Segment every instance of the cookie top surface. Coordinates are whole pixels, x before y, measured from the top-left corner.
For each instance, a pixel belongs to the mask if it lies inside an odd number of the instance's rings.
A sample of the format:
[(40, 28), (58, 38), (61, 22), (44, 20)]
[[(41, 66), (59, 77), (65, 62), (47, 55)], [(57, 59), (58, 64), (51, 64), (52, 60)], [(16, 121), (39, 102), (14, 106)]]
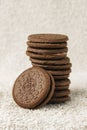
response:
[(68, 36), (67, 35), (59, 34), (33, 34), (28, 36), (28, 40), (32, 42), (64, 42), (68, 40)]
[(33, 68), (28, 69), (21, 74), (17, 79), (15, 82), (13, 89), (13, 97), (16, 103), (20, 106), (26, 108), (33, 108), (42, 102), (45, 97), (45, 95), (46, 97), (50, 89), (50, 77), (47, 72), (43, 69), (38, 67), (31, 67)]

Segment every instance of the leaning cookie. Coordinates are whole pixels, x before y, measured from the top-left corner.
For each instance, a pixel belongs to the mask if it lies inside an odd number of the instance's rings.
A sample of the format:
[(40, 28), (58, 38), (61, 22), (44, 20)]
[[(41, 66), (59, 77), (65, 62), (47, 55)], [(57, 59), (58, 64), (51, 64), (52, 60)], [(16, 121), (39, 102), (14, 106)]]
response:
[(44, 98), (45, 100), (50, 90), (50, 77), (48, 73), (43, 69), (38, 67), (33, 67), (29, 69), (28, 69), (21, 74), (17, 79), (15, 82), (13, 89), (13, 92), (12, 92), (14, 100), (18, 105), (24, 108), (34, 108), (44, 101)]

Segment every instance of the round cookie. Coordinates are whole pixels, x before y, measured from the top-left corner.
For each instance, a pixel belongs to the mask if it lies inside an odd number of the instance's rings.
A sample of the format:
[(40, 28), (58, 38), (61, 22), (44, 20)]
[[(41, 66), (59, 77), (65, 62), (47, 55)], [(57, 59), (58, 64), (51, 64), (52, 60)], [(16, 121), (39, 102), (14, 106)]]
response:
[(60, 42), (56, 43), (44, 43), (30, 42), (28, 40), (27, 44), (29, 47), (36, 48), (42, 48), (43, 50), (43, 48), (47, 49), (51, 48), (49, 49), (53, 48), (51, 49), (56, 48), (63, 48), (67, 46), (67, 42), (62, 42), (58, 43)]
[(33, 64), (34, 63), (46, 65), (55, 65), (68, 64), (70, 61), (71, 60), (67, 57), (63, 59), (58, 60), (60, 59), (56, 60), (40, 60), (32, 58), (30, 58)]
[(69, 85), (65, 86), (57, 86), (56, 85), (55, 90), (65, 90), (69, 88)]
[(49, 69), (53, 70), (57, 70), (70, 69), (72, 65), (73, 64), (69, 63), (64, 65), (54, 65), (56, 66), (48, 65), (43, 65), (35, 63), (32, 63), (34, 67), (35, 66), (41, 67), (47, 70), (51, 70)]
[(50, 43), (55, 42), (64, 42), (68, 40), (68, 36), (61, 34), (33, 34), (28, 36), (28, 40), (32, 42), (52, 42)]
[(48, 73), (43, 69), (38, 67), (33, 67), (29, 69), (28, 69), (21, 74), (17, 79), (15, 82), (13, 89), (13, 93), (12, 91), (13, 97), (16, 103), (20, 106), (24, 108), (34, 108), (38, 105), (45, 99), (48, 94), (50, 90), (50, 77)]
[(52, 97), (54, 93), (55, 87), (55, 82), (53, 76), (49, 73), (48, 73), (50, 77), (51, 81), (50, 90), (47, 96), (41, 104), (36, 107), (37, 108), (41, 107), (48, 103)]
[(61, 97), (68, 96), (70, 94), (70, 90), (68, 89), (64, 90), (59, 91), (61, 90), (56, 90), (54, 93), (53, 97)]
[(38, 54), (54, 54), (63, 53), (68, 51), (68, 48), (67, 47), (58, 49), (49, 49), (51, 48), (47, 49), (41, 49), (37, 48), (39, 49), (29, 47), (28, 49), (27, 47), (27, 51), (30, 52)]
[(66, 75), (70, 74), (71, 70), (72, 69), (68, 69), (66, 70), (48, 70), (48, 72), (49, 72), (54, 76), (55, 75), (59, 75), (57, 76), (62, 75)]
[(70, 98), (69, 96), (64, 96), (64, 97), (52, 98), (49, 103), (49, 104), (62, 103), (71, 99)]
[(55, 83), (56, 86), (66, 86), (70, 84), (71, 83), (69, 79), (68, 78), (66, 79), (60, 80), (56, 80)]
[(64, 75), (56, 76), (57, 75), (53, 76), (55, 80), (65, 79), (69, 77), (69, 75)]
[(51, 54), (52, 55), (46, 54), (38, 54), (27, 51), (26, 50), (26, 54), (32, 58), (39, 59), (52, 59), (50, 60), (54, 59), (58, 59), (65, 58), (67, 54), (65, 53)]

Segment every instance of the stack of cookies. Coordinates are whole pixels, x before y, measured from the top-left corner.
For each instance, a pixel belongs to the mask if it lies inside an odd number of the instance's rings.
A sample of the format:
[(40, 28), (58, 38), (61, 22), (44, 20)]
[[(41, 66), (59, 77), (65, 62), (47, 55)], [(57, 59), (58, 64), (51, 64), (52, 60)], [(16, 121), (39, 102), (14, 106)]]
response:
[(71, 65), (70, 60), (67, 56), (68, 49), (67, 47), (67, 43), (68, 37), (66, 35), (56, 34), (33, 34), (28, 37), (28, 41), (27, 43), (28, 47), (26, 53), (29, 56), (33, 66), (42, 68), (46, 70), (51, 74), (55, 81), (55, 90), (53, 95), (49, 103), (58, 103), (67, 101), (69, 99), (70, 89), (69, 91), (70, 80), (68, 78), (70, 74), (71, 70)]

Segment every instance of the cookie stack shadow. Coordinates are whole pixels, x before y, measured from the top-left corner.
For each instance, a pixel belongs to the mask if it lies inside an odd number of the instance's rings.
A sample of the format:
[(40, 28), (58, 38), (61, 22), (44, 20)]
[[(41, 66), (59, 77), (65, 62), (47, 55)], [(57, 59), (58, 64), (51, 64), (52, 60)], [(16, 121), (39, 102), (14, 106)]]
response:
[(35, 34), (37, 35), (32, 35), (28, 36), (28, 38), (27, 45), (28, 45), (26, 53), (29, 57), (33, 66), (41, 67), (42, 68), (46, 70), (50, 73), (51, 73), (55, 81), (55, 90), (53, 96), (49, 102), (50, 103), (59, 103), (64, 102), (70, 99), (70, 95), (69, 97), (70, 92), (69, 85), (70, 87), (70, 82), (69, 78), (71, 70), (72, 63), (71, 65), (70, 60), (70, 59), (71, 58), (67, 57), (68, 48), (67, 45), (68, 37), (66, 35), (54, 34)]

